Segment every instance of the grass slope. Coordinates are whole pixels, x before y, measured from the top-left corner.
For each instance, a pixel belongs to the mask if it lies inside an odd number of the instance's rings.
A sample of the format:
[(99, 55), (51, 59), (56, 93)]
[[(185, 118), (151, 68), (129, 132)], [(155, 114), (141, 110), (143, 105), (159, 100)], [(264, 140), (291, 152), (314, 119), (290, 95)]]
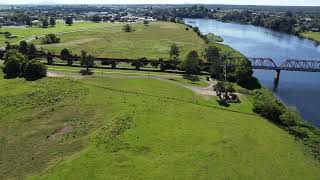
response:
[(304, 32), (300, 34), (301, 36), (315, 41), (316, 42), (320, 43), (320, 33), (318, 32)]
[[(307, 179), (319, 179), (319, 164), (304, 152), (302, 145), (284, 131), (264, 119), (252, 114), (250, 103), (245, 96), (241, 96), (242, 104), (224, 109), (220, 108), (213, 97), (209, 99), (198, 96), (192, 92), (178, 85), (154, 79), (144, 78), (122, 78), (90, 77), (73, 79), (63, 78), (47, 78), (33, 82), (28, 82), (22, 79), (7, 80), (0, 78), (0, 140), (1, 145), (0, 164), (0, 179), (14, 178), (49, 179), (149, 179), (155, 178), (164, 179)], [(240, 112), (230, 112), (234, 110)]]

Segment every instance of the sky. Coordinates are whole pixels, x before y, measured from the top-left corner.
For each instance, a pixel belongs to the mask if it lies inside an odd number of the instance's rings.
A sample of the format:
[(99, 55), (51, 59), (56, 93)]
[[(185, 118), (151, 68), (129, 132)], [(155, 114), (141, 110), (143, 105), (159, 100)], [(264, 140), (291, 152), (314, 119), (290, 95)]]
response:
[(0, 0), (0, 4), (35, 4), (40, 3), (53, 4), (57, 3), (62, 4), (227, 4), (248, 5), (269, 5), (292, 6), (320, 6), (320, 0), (67, 0), (69, 1), (63, 0)]

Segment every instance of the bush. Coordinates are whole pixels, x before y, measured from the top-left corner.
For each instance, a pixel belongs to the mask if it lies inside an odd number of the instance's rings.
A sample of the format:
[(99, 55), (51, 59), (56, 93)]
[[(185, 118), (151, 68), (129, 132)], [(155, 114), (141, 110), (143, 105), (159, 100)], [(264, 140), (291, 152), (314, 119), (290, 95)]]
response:
[(42, 39), (42, 44), (49, 44), (56, 43), (60, 43), (60, 38), (57, 38), (55, 34), (48, 34), (43, 38)]
[(43, 64), (38, 60), (31, 60), (33, 61), (29, 61), (26, 65), (24, 73), (24, 77), (29, 80), (34, 80), (39, 79), (45, 77), (47, 73), (47, 69), (45, 65)]
[(20, 53), (16, 50), (9, 50), (6, 54), (5, 56), (5, 60), (4, 64), (3, 71), (7, 78), (12, 78), (20, 76), (24, 71), (24, 69), (26, 62), (26, 58)]
[(3, 69), (3, 73), (7, 75), (5, 76), (8, 78), (14, 78), (19, 76), (22, 72), (22, 64), (20, 60), (16, 58), (11, 58), (5, 62)]
[(122, 29), (124, 30), (122, 31), (128, 32), (132, 32), (133, 31), (132, 27), (128, 24), (124, 25)]
[(253, 94), (253, 111), (274, 122), (274, 123), (281, 124), (280, 116), (282, 115), (285, 110), (285, 109), (284, 105), (275, 98), (272, 93), (269, 92), (265, 90), (255, 90)]

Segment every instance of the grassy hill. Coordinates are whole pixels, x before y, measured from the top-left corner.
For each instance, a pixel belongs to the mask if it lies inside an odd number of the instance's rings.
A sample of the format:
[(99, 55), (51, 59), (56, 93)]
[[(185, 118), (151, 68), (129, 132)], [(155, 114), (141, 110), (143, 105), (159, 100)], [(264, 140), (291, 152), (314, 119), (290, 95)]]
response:
[(312, 179), (318, 179), (320, 167), (318, 163), (308, 154), (304, 151), (303, 146), (287, 133), (266, 120), (252, 113), (250, 100), (245, 96), (241, 96), (241, 104), (233, 105), (228, 108), (221, 108), (216, 101), (216, 97), (206, 97), (200, 96), (180, 85), (161, 78), (110, 76), (106, 77), (99, 76), (85, 77), (76, 76), (53, 78), (46, 78), (38, 81), (30, 82), (20, 79), (6, 80), (0, 76), (0, 139), (1, 146), (0, 169), (0, 179), (14, 178), (47, 179), (103, 179), (107, 177), (111, 179), (152, 179), (156, 177), (160, 179)]

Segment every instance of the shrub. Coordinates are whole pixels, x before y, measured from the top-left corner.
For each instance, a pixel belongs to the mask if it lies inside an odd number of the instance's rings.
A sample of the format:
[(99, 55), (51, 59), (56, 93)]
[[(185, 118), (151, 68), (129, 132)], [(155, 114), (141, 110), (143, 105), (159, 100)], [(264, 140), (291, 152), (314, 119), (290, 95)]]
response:
[(33, 61), (29, 61), (26, 65), (24, 73), (24, 77), (29, 80), (34, 80), (42, 78), (46, 76), (47, 70), (46, 66), (38, 60), (31, 60)]
[(15, 58), (11, 58), (5, 62), (3, 69), (3, 73), (9, 78), (14, 78), (19, 76), (22, 72), (22, 65), (21, 61), (17, 58), (13, 57)]
[(124, 25), (122, 29), (124, 30), (122, 31), (128, 32), (132, 32), (133, 31), (132, 27), (128, 24)]
[(22, 74), (24, 72), (24, 68), (26, 63), (26, 58), (20, 53), (16, 50), (10, 50), (6, 53), (5, 58), (5, 60), (3, 70), (4, 74), (9, 78), (13, 78), (18, 76)]
[(42, 44), (49, 44), (56, 43), (60, 43), (60, 38), (57, 38), (55, 34), (48, 34), (43, 38), (42, 39)]
[(253, 111), (274, 122), (279, 124), (283, 124), (281, 122), (280, 117), (283, 113), (285, 109), (284, 105), (275, 98), (272, 93), (269, 92), (265, 90), (255, 90), (253, 94)]

